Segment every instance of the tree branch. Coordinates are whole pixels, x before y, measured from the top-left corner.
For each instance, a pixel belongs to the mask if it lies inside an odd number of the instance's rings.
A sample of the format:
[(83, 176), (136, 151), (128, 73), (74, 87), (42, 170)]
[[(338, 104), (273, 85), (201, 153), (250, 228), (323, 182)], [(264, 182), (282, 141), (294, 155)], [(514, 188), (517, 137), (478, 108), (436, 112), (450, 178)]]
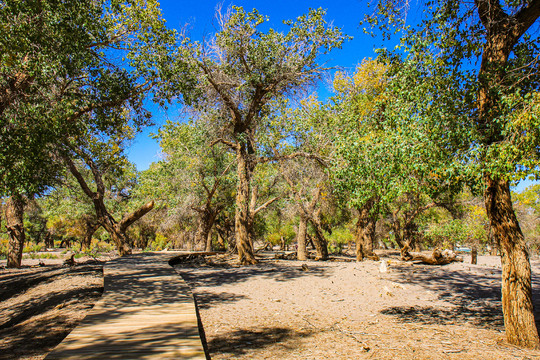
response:
[(254, 216), (259, 212), (263, 210), (268, 207), (268, 206), (274, 202), (279, 199), (279, 197), (275, 197), (275, 198), (269, 200), (260, 206), (252, 212), (253, 217)]
[(222, 143), (228, 146), (232, 149), (236, 151), (239, 145), (221, 138), (220, 138), (211, 142), (209, 146), (212, 147), (218, 143)]
[(147, 213), (154, 208), (154, 201), (152, 200), (141, 207), (137, 210), (127, 215), (121, 220), (119, 224), (120, 230), (123, 234), (128, 227)]
[(276, 155), (272, 157), (260, 157), (257, 161), (257, 163), (261, 163), (259, 164), (270, 162), (278, 161), (289, 160), (301, 157), (304, 158), (316, 160), (321, 166), (326, 167), (327, 165), (326, 161), (320, 157), (316, 155), (308, 153), (302, 152), (297, 152), (287, 155)]
[(84, 178), (81, 173), (80, 173), (71, 159), (66, 156), (63, 157), (63, 158), (70, 171), (76, 179), (77, 181), (80, 185), (85, 194), (91, 199), (95, 198), (97, 194), (90, 189)]

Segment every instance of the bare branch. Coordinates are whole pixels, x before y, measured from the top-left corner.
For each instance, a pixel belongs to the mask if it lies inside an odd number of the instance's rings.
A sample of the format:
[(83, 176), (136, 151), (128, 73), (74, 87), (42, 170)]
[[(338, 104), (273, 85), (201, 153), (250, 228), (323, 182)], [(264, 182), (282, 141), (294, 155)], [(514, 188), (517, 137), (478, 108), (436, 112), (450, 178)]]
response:
[(209, 146), (212, 147), (218, 143), (222, 143), (228, 146), (232, 149), (236, 151), (239, 145), (221, 138), (220, 138), (211, 142)]
[(127, 215), (121, 220), (119, 224), (120, 230), (122, 233), (132, 224), (151, 210), (153, 209), (154, 205), (154, 201), (152, 200), (141, 207), (137, 210)]
[(259, 212), (263, 210), (269, 206), (271, 204), (279, 199), (279, 197), (275, 197), (275, 198), (269, 200), (260, 206), (252, 212), (253, 216), (254, 216)]
[(272, 157), (260, 157), (257, 161), (257, 163), (277, 162), (285, 160), (291, 160), (297, 158), (303, 158), (316, 160), (321, 166), (326, 167), (327, 165), (326, 161), (318, 155), (302, 152), (297, 152), (287, 155), (276, 155)]

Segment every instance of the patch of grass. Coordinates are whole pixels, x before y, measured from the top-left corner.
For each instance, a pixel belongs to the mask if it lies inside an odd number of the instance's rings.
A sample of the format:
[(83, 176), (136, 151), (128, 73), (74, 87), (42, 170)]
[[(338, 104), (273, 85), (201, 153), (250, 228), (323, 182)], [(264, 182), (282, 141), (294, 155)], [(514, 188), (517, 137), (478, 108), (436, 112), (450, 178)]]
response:
[(31, 253), (23, 255), (23, 259), (57, 259), (59, 258), (58, 255), (49, 253)]
[(39, 244), (34, 244), (36, 245), (28, 245), (23, 248), (23, 253), (28, 253), (39, 252), (43, 250), (44, 246)]

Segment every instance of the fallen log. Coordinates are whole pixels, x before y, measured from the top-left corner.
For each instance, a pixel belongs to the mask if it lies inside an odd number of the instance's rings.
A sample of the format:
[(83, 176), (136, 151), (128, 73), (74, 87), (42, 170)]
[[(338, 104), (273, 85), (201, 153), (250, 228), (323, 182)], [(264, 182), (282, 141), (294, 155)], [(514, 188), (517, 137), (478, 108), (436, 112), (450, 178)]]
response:
[(463, 258), (457, 256), (457, 254), (450, 250), (445, 250), (441, 252), (438, 248), (434, 250), (431, 255), (427, 255), (418, 253), (411, 253), (406, 249), (402, 249), (402, 261), (418, 261), (423, 264), (430, 265), (446, 265), (455, 262), (463, 262)]
[(207, 256), (211, 256), (219, 254), (221, 254), (221, 252), (193, 252), (191, 253), (178, 255), (173, 257), (169, 259), (168, 263), (170, 266), (174, 266), (183, 263), (194, 263), (192, 262), (199, 263), (204, 263), (206, 262), (205, 257)]

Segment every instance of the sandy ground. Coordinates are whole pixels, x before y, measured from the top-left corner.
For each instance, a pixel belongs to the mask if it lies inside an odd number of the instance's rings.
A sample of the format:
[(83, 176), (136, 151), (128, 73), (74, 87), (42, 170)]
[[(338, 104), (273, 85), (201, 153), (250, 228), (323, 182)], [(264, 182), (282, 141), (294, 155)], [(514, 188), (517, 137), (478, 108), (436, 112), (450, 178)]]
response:
[[(0, 359), (41, 359), (59, 343), (84, 317), (88, 311), (100, 297), (103, 291), (103, 262), (89, 259), (79, 259), (77, 265), (73, 267), (62, 267), (63, 259), (55, 259), (33, 260), (23, 260), (23, 266), (19, 269), (5, 269), (5, 260), (0, 263), (0, 318)], [(46, 266), (37, 265), (41, 260)]]
[[(180, 264), (175, 268), (192, 287), (198, 303), (212, 359), (442, 359), (540, 359), (540, 352), (517, 348), (505, 342), (500, 300), (500, 265), (498, 257), (479, 257), (479, 265), (456, 263), (442, 267), (407, 264), (399, 261), (396, 253), (389, 253), (390, 265), (387, 272), (380, 272), (380, 262), (307, 262), (265, 259), (259, 265), (244, 267), (234, 266), (234, 259), (214, 257), (206, 264)], [(61, 267), (62, 260), (48, 259), (43, 267), (38, 267), (39, 260), (24, 260), (22, 269), (10, 270), (0, 267), (0, 359), (41, 359), (73, 329), (103, 292), (102, 261), (79, 259), (76, 267)], [(540, 310), (540, 261), (532, 259), (535, 308)]]
[[(387, 272), (381, 274), (379, 262), (330, 262), (267, 260), (256, 266), (239, 267), (223, 264), (202, 265), (186, 264), (179, 265), (175, 268), (192, 287), (200, 309), (200, 313), (212, 359), (487, 359), (540, 359), (540, 352), (517, 348), (505, 342), (500, 297), (500, 262), (498, 257), (479, 257), (479, 264), (456, 263), (445, 266), (414, 265), (400, 262), (394, 253)], [(535, 307), (540, 310), (540, 262), (533, 259)]]

